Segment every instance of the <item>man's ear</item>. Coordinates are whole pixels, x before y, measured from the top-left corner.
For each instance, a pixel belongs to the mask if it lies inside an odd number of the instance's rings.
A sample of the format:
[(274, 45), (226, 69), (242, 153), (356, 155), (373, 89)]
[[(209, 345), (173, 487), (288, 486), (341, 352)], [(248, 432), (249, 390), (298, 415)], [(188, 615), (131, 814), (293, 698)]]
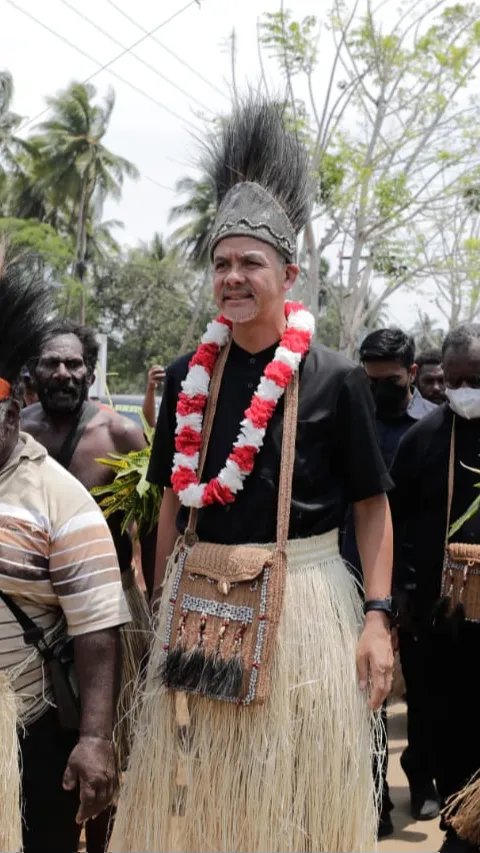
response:
[(410, 373), (411, 383), (413, 384), (417, 378), (418, 372), (418, 366), (415, 362), (410, 369)]
[(285, 275), (283, 288), (286, 293), (289, 290), (294, 286), (299, 274), (299, 266), (295, 264), (286, 264), (284, 270), (284, 275)]
[(13, 398), (8, 401), (8, 405), (5, 420), (6, 423), (9, 427), (14, 428), (18, 427), (20, 419), (20, 412), (21, 410), (19, 402)]

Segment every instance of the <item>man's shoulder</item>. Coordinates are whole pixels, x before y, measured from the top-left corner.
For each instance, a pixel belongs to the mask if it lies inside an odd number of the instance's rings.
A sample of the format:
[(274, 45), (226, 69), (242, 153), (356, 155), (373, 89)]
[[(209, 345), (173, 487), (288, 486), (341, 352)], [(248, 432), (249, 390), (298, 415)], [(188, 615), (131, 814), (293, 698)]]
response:
[(440, 446), (446, 443), (450, 434), (452, 422), (452, 413), (447, 403), (437, 406), (423, 417), (417, 420), (405, 434), (402, 438), (399, 445), (399, 450), (405, 453), (409, 453), (416, 449), (428, 448), (434, 439)]
[(343, 354), (331, 349), (320, 343), (313, 343), (305, 359), (305, 368), (308, 375), (317, 377), (321, 377), (326, 380), (342, 382), (351, 374), (364, 369)]
[(131, 451), (140, 450), (146, 446), (146, 442), (142, 428), (128, 418), (113, 410), (101, 409), (101, 413), (108, 427), (115, 450), (121, 453), (127, 453)]

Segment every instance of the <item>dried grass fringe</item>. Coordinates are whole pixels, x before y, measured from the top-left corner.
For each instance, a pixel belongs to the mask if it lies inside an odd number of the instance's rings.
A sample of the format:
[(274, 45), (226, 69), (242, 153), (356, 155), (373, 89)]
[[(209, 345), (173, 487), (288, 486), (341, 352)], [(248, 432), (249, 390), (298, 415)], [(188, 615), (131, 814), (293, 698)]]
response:
[(462, 839), (470, 842), (474, 845), (480, 845), (480, 770), (461, 791), (449, 799), (443, 813), (447, 822), (457, 833)]
[(135, 730), (138, 705), (137, 698), (141, 673), (141, 665), (148, 651), (151, 636), (150, 615), (145, 596), (133, 576), (131, 583), (124, 588), (125, 594), (131, 615), (132, 621), (121, 628), (122, 667), (120, 692), (117, 707), (116, 722), (114, 730), (114, 741), (117, 765), (121, 771), (126, 768)]
[(300, 569), (289, 568), (284, 609), (274, 665), (271, 696), (264, 706), (241, 707), (196, 697), (188, 697), (190, 724), (179, 730), (175, 717), (176, 696), (159, 685), (158, 672), (165, 653), (162, 648), (169, 591), (174, 577), (171, 573), (164, 590), (159, 626), (149, 661), (145, 691), (128, 770), (121, 794), (111, 845), (113, 853), (155, 853), (201, 851), (268, 851), (306, 853), (310, 851), (371, 851), (376, 850), (377, 810), (382, 760), (374, 786), (372, 775), (372, 755), (379, 718), (368, 711), (364, 694), (358, 689), (354, 651), (363, 620), (361, 602), (353, 579), (339, 556), (320, 556), (325, 537), (315, 537)]
[(20, 853), (23, 849), (21, 807), (21, 779), (17, 728), (20, 716), (17, 699), (8, 675), (0, 671), (0, 852), (5, 853)]

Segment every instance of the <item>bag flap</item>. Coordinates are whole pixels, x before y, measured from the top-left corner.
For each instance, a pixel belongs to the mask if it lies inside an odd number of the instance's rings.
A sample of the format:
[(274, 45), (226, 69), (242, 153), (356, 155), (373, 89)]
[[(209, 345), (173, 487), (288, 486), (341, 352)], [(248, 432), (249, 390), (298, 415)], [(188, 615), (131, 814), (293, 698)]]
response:
[(253, 580), (258, 577), (266, 566), (272, 563), (273, 553), (269, 548), (265, 548), (246, 545), (220, 545), (212, 543), (197, 542), (189, 551), (185, 563), (185, 571), (190, 574), (195, 574), (205, 576), (217, 581), (225, 580), (229, 582), (241, 582)]
[(480, 563), (480, 545), (476, 544), (462, 543), (449, 543), (447, 549), (450, 559), (457, 561), (467, 561), (472, 563)]

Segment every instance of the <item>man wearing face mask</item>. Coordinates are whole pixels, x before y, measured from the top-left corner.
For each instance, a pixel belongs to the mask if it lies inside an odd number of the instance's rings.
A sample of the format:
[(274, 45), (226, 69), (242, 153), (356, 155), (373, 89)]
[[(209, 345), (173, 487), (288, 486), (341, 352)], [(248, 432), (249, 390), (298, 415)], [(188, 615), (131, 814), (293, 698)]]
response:
[[(377, 433), (383, 458), (389, 469), (398, 445), (403, 435), (419, 420), (436, 408), (433, 404), (424, 399), (414, 384), (417, 372), (414, 340), (398, 328), (383, 328), (370, 333), (364, 340), (360, 348), (360, 359), (367, 374), (375, 403)], [(399, 641), (403, 672), (407, 687), (408, 721), (408, 746), (402, 756), (401, 763), (409, 782), (412, 816), (417, 820), (429, 820), (435, 818), (439, 811), (437, 795), (432, 779), (431, 762), (425, 730), (427, 725), (424, 712), (423, 691), (416, 664), (418, 650), (415, 638), (405, 625), (399, 632)], [(393, 808), (386, 779), (387, 765), (386, 761), (383, 767), (384, 781), (380, 811), (379, 838), (386, 837), (394, 832), (390, 813)], [(360, 567), (352, 520), (349, 513), (346, 523), (342, 552), (345, 559), (359, 572)], [(386, 728), (387, 721), (386, 706), (383, 707), (383, 717)]]
[[(477, 575), (479, 566), (475, 558), (465, 566), (457, 560), (456, 572), (460, 572), (460, 586), (463, 590), (462, 604), (452, 611), (451, 560), (446, 555), (450, 549), (473, 551), (480, 550), (480, 514), (475, 512), (447, 541), (447, 529), (464, 514), (478, 494), (479, 475), (469, 468), (480, 468), (480, 325), (464, 324), (448, 334), (442, 349), (447, 402), (414, 427), (401, 441), (392, 469), (395, 486), (391, 499), (398, 545), (396, 559), (396, 586), (410, 591), (410, 611), (424, 650), (424, 676), (429, 704), (429, 719), (434, 743), (435, 775), (442, 802), (460, 791), (480, 768), (480, 734), (476, 688), (480, 643), (480, 608), (472, 608), (468, 592)], [(448, 822), (444, 817), (445, 841), (440, 850), (449, 853), (465, 853), (479, 850), (479, 836), (466, 823)]]

